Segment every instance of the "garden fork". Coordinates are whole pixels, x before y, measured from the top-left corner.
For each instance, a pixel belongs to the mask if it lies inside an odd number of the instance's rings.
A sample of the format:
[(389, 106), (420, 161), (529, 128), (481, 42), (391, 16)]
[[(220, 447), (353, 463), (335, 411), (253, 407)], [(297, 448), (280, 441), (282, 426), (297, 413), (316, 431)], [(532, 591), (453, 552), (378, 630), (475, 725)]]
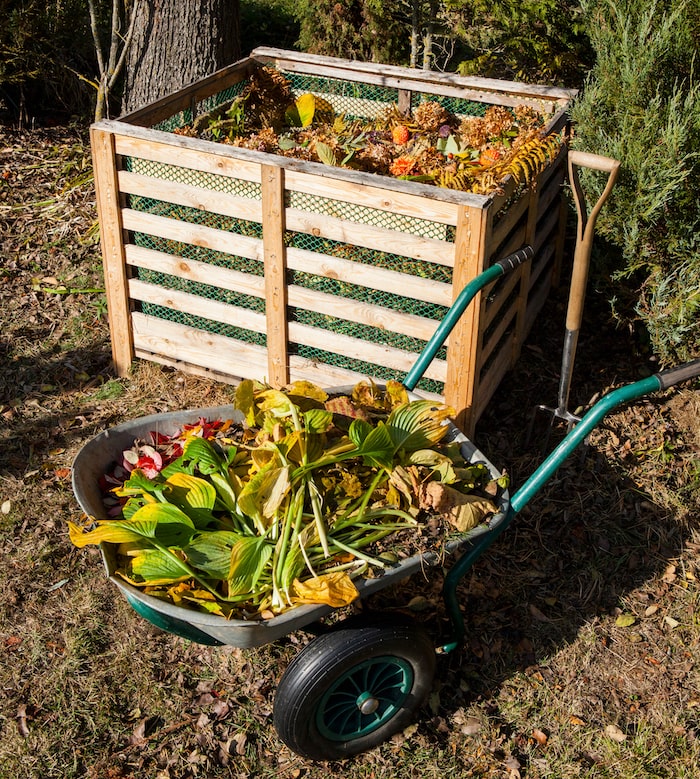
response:
[[(576, 351), (581, 324), (595, 224), (598, 214), (614, 186), (619, 171), (620, 161), (594, 154), (571, 150), (568, 154), (568, 165), (569, 177), (577, 212), (577, 225), (576, 240), (566, 321), (566, 330), (562, 357), (560, 381), (556, 408), (540, 405), (535, 408), (535, 412), (544, 411), (551, 414), (551, 424), (556, 418), (566, 421), (568, 430), (581, 419), (568, 409), (568, 403)], [(609, 173), (607, 182), (601, 196), (588, 214), (585, 196), (580, 182), (578, 168), (586, 168)], [(530, 426), (531, 432), (534, 421), (534, 413)]]

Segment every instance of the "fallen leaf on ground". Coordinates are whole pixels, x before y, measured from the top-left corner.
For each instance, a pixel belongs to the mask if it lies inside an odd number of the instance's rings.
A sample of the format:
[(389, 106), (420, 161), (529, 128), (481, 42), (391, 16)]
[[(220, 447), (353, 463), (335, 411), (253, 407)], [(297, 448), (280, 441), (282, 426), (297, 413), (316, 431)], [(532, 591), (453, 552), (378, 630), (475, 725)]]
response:
[(604, 733), (607, 737), (619, 743), (623, 742), (626, 738), (626, 734), (615, 725), (614, 724), (610, 724), (605, 727)]

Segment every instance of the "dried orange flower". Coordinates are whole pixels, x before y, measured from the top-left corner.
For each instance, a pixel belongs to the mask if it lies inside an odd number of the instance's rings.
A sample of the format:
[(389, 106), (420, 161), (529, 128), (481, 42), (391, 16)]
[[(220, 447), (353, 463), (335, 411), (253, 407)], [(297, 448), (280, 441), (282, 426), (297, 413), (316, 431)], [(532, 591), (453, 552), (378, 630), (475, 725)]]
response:
[(389, 169), (391, 174), (395, 176), (403, 176), (410, 175), (415, 169), (418, 161), (414, 158), (409, 156), (400, 156), (392, 163)]

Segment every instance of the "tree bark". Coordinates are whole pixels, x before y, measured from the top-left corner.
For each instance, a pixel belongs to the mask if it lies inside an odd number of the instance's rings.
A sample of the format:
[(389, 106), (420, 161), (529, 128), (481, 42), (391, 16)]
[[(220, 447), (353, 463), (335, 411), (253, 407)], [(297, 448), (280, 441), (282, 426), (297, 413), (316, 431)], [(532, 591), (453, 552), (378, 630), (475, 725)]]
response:
[(148, 0), (137, 5), (137, 16), (126, 68), (122, 106), (123, 113), (128, 113), (169, 94), (233, 62), (240, 57), (240, 8), (238, 0)]

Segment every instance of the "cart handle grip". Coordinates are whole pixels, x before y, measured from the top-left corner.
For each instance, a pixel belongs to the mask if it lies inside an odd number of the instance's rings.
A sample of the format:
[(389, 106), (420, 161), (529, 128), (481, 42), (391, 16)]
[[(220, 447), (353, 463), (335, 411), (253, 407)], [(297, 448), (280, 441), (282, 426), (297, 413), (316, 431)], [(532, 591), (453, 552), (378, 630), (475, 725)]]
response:
[(450, 307), (404, 380), (403, 384), (409, 390), (413, 390), (424, 373), (466, 309), (478, 292), (501, 276), (512, 271), (534, 256), (534, 250), (530, 245), (525, 245), (520, 249), (498, 261), (473, 279), (464, 287)]
[(681, 365), (663, 370), (655, 374), (656, 378), (659, 383), (659, 387), (662, 391), (680, 382), (700, 376), (700, 358)]

